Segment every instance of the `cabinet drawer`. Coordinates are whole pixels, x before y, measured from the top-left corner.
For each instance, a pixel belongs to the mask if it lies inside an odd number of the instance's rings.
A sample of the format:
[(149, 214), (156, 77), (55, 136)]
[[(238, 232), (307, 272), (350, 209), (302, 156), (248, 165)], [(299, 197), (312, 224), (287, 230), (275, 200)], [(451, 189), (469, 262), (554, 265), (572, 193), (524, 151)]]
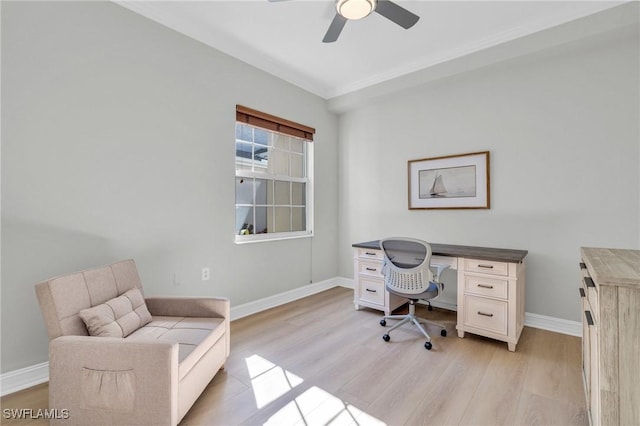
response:
[(362, 248), (358, 248), (357, 254), (358, 253), (358, 258), (372, 259), (383, 260), (384, 256), (382, 250), (368, 249)]
[(465, 293), (475, 294), (478, 295), (498, 298), (507, 299), (508, 297), (508, 282), (509, 281), (490, 277), (472, 276), (465, 276)]
[(464, 295), (464, 324), (470, 326), (500, 334), (507, 335), (507, 302), (503, 301), (467, 295)]
[(508, 276), (508, 263), (482, 260), (468, 259), (464, 259), (464, 270), (469, 272), (473, 272), (497, 275)]
[(360, 277), (359, 282), (359, 294), (360, 300), (381, 305), (382, 307), (384, 304), (384, 295), (385, 297), (384, 281), (383, 280)]
[(373, 260), (358, 260), (358, 273), (361, 275), (371, 276), (379, 278), (382, 278), (382, 262)]

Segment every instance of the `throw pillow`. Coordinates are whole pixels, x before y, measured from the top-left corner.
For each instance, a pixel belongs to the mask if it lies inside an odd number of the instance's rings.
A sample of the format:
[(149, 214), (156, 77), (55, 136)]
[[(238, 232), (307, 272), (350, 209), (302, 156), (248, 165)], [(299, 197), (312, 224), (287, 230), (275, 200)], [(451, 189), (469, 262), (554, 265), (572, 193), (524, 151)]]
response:
[(91, 336), (108, 337), (125, 337), (141, 327), (149, 323), (152, 319), (140, 290), (135, 288), (126, 292), (120, 296), (112, 299), (103, 304), (79, 311), (79, 314), (86, 326)]

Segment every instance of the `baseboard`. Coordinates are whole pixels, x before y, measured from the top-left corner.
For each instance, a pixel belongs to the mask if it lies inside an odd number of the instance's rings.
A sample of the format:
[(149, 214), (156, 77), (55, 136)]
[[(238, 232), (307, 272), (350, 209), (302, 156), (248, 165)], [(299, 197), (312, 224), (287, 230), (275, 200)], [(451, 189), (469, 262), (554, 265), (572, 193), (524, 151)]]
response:
[(580, 322), (568, 320), (531, 313), (525, 313), (525, 319), (524, 324), (531, 327), (560, 333), (573, 336), (582, 337), (582, 325)]
[(335, 277), (334, 280), (337, 286), (339, 286), (350, 289), (354, 289), (354, 280), (352, 279), (341, 277)]
[(2, 396), (16, 392), (49, 381), (49, 363), (45, 362), (39, 364), (8, 372), (0, 375), (0, 396)]
[[(354, 285), (352, 279), (341, 277), (337, 277), (304, 286), (258, 300), (232, 307), (230, 313), (231, 321), (250, 315), (324, 291), (338, 286), (353, 289)], [(49, 375), (48, 362), (45, 362), (17, 370), (0, 374), (0, 396), (10, 394), (48, 381)], [(532, 327), (574, 336), (581, 337), (582, 333), (582, 326), (580, 322), (573, 321), (531, 313), (525, 313), (525, 325)], [(453, 304), (434, 301), (433, 306), (455, 311), (457, 310), (457, 306)]]
[(338, 278), (332, 278), (319, 282), (310, 284), (291, 290), (261, 299), (232, 307), (230, 313), (231, 317), (231, 321), (235, 320), (272, 308), (327, 290), (341, 285)]

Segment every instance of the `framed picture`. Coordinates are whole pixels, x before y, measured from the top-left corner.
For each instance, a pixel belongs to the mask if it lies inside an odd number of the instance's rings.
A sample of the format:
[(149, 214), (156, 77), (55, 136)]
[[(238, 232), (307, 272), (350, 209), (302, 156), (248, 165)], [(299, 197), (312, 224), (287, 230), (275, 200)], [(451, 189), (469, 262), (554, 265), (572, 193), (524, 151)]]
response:
[(489, 163), (489, 151), (473, 153), (421, 159), (408, 161), (408, 209), (490, 209)]

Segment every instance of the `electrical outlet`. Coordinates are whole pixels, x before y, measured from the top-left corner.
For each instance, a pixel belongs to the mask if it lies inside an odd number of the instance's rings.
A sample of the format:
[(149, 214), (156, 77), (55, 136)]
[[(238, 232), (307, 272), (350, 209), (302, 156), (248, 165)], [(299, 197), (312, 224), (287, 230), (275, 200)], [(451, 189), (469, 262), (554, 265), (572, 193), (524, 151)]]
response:
[(202, 268), (202, 281), (206, 281), (210, 279), (210, 269), (208, 268)]

